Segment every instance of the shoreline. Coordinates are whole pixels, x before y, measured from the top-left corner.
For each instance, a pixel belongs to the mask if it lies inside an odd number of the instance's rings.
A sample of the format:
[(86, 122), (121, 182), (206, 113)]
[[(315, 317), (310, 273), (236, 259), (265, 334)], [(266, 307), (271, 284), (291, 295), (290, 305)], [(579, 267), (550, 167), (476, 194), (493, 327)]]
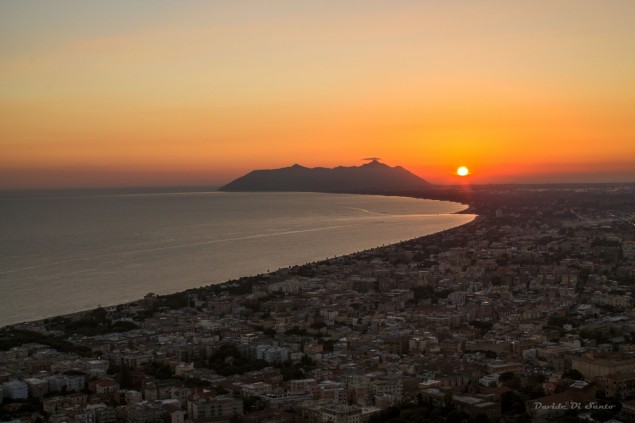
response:
[[(436, 201), (457, 204), (466, 207), (462, 210), (445, 214), (449, 215), (468, 214), (475, 214), (471, 221), (449, 228), (423, 235), (419, 235), (399, 241), (367, 248), (350, 253), (336, 255), (292, 265), (279, 267), (274, 270), (227, 279), (216, 283), (207, 283), (194, 288), (189, 288), (156, 295), (161, 298), (197, 293), (197, 291), (239, 283), (240, 284), (252, 278), (265, 276), (270, 277), (287, 270), (314, 264), (327, 263), (331, 260), (343, 257), (354, 257), (358, 255), (384, 248), (388, 249), (401, 244), (447, 232), (480, 221), (481, 215), (467, 212), (472, 209), (472, 205), (450, 200), (443, 200), (420, 195), (406, 195), (402, 193), (324, 193), (310, 192), (317, 194), (336, 194), (368, 196), (381, 196)], [(78, 318), (100, 308), (112, 308), (132, 306), (144, 300), (142, 296), (128, 301), (100, 304), (95, 308), (88, 308), (68, 313), (59, 314), (12, 323), (0, 326), (0, 330), (20, 327), (25, 329), (29, 326), (35, 326), (50, 320), (60, 318)], [(197, 190), (191, 193), (201, 192)], [(435, 216), (435, 214), (428, 215)]]
[[(508, 420), (520, 416), (526, 422), (537, 416), (560, 417), (564, 398), (591, 385), (597, 375), (589, 372), (589, 366), (635, 365), (630, 358), (635, 339), (628, 329), (635, 322), (633, 299), (635, 295), (635, 184), (625, 188), (539, 191), (491, 189), (475, 198), (479, 215), (464, 225), (355, 253), (159, 297), (152, 295), (112, 310), (101, 309), (40, 321), (15, 325), (0, 331), (0, 340), (14, 383), (29, 387), (33, 377), (41, 377), (44, 384), (68, 377), (78, 381), (71, 394), (57, 387), (52, 392), (60, 402), (70, 402), (82, 394), (111, 412), (138, 408), (117, 394), (75, 393), (83, 387), (91, 390), (93, 382), (116, 387), (121, 395), (132, 392), (149, 407), (161, 407), (151, 399), (159, 394), (158, 385), (174, 390), (169, 398), (195, 404), (203, 391), (212, 400), (235, 401), (238, 416), (260, 417), (252, 407), (242, 402), (252, 395), (249, 387), (257, 381), (268, 384), (271, 394), (256, 394), (263, 407), (271, 407), (297, 383), (313, 382), (290, 396), (290, 414), (298, 416), (333, 399), (330, 389), (337, 384), (343, 388), (354, 379), (372, 376), (375, 380), (359, 379), (363, 388), (370, 382), (394, 388), (399, 410), (443, 410), (437, 399), (451, 395), (456, 412), (464, 403)], [(381, 391), (353, 397), (350, 405), (359, 413), (371, 400), (381, 418), (390, 405)], [(12, 404), (11, 418), (21, 411), (48, 411), (48, 399), (26, 399)], [(52, 373), (23, 372), (24, 368), (52, 348), (52, 355), (45, 365)], [(526, 408), (505, 409), (505, 401), (492, 395), (503, 390), (521, 398)], [(587, 398), (589, 409), (597, 404), (610, 412), (613, 406), (591, 389)], [(515, 376), (494, 386), (488, 375), (504, 369)], [(545, 392), (539, 384), (553, 377), (559, 381), (555, 391)], [(550, 353), (544, 358), (533, 353), (540, 348)], [(128, 377), (133, 369), (140, 377), (135, 381)], [(72, 374), (64, 373), (72, 362)], [(313, 397), (311, 385), (320, 391)], [(577, 410), (586, 407), (575, 401)]]
[[(166, 294), (156, 295), (156, 298), (166, 298), (192, 294), (219, 287), (222, 291), (224, 286), (235, 284), (241, 285), (249, 282), (252, 278), (268, 277), (275, 276), (282, 272), (312, 265), (329, 264), (333, 261), (344, 258), (357, 258), (362, 255), (384, 249), (387, 250), (402, 245), (442, 234), (446, 234), (452, 231), (460, 229), (464, 229), (470, 225), (483, 222), (481, 216), (477, 215), (474, 219), (469, 222), (447, 229), (421, 236), (417, 236), (412, 238), (393, 243), (367, 249), (348, 254), (331, 257), (325, 259), (284, 267), (268, 272), (240, 277), (213, 284), (187, 289)], [(29, 329), (26, 327), (20, 327), (42, 323), (46, 321), (61, 318), (79, 318), (99, 308), (105, 309), (130, 306), (133, 306), (145, 299), (139, 298), (128, 302), (102, 305), (94, 309), (90, 309), (38, 319), (31, 320), (10, 324), (0, 327), (0, 331), (7, 329)], [(459, 214), (462, 212), (456, 212), (455, 214)]]

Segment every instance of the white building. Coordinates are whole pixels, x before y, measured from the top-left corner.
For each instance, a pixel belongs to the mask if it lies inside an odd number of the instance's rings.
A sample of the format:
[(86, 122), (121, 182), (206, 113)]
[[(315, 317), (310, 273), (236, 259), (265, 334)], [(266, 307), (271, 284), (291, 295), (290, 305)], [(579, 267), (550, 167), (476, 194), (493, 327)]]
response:
[(28, 399), (28, 386), (25, 382), (18, 380), (13, 380), (9, 382), (5, 382), (2, 384), (3, 392), (3, 397), (10, 399)]
[(61, 392), (65, 389), (70, 392), (76, 392), (80, 391), (84, 388), (85, 382), (85, 377), (83, 374), (75, 375), (65, 375), (57, 374), (49, 377), (48, 381), (49, 385), (49, 392)]
[(242, 391), (244, 395), (251, 396), (264, 395), (272, 392), (273, 388), (271, 384), (262, 382), (257, 382), (250, 384), (246, 384), (242, 386)]
[(361, 423), (362, 419), (362, 410), (359, 406), (339, 404), (328, 407), (323, 407), (321, 415), (323, 422), (342, 423)]
[(215, 397), (201, 398), (189, 400), (187, 402), (187, 406), (189, 418), (196, 420), (203, 420), (220, 419), (221, 417), (228, 418), (235, 415), (243, 415), (243, 403), (242, 399), (237, 399), (227, 396), (217, 396)]
[(109, 361), (105, 360), (90, 360), (85, 363), (84, 367), (86, 372), (92, 377), (97, 377), (102, 376), (106, 374), (109, 367)]
[(480, 378), (479, 381), (480, 384), (485, 386), (489, 386), (493, 383), (497, 386), (499, 386), (499, 382), (500, 376), (498, 373), (491, 373)]
[(284, 362), (288, 360), (289, 352), (288, 348), (277, 347), (266, 345), (259, 345), (256, 349), (256, 358), (264, 360), (270, 363), (279, 363)]

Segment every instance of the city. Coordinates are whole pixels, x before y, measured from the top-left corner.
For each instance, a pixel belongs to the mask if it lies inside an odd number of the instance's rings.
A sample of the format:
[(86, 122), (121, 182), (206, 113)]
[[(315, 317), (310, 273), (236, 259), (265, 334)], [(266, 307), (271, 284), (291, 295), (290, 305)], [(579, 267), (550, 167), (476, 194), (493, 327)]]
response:
[(443, 421), (632, 421), (635, 417), (635, 199), (635, 185), (629, 184), (567, 186), (480, 186), (468, 191), (446, 188), (435, 197), (465, 201), (479, 217), (472, 223), (427, 237), (176, 294), (161, 296), (150, 293), (137, 302), (7, 327), (0, 331), (0, 377), (2, 389), (2, 420), (93, 423), (126, 422), (331, 422), (335, 423)]

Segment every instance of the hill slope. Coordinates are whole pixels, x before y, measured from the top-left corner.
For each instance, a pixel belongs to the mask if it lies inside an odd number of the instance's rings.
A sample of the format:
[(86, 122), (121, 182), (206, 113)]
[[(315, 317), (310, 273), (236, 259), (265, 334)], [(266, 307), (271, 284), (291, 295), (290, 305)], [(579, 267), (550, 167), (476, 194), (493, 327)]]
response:
[(409, 191), (426, 189), (432, 187), (429, 183), (400, 166), (392, 167), (374, 160), (366, 164), (356, 167), (316, 168), (307, 168), (296, 164), (290, 167), (270, 170), (255, 170), (221, 187), (219, 191), (289, 191), (351, 193), (372, 193)]

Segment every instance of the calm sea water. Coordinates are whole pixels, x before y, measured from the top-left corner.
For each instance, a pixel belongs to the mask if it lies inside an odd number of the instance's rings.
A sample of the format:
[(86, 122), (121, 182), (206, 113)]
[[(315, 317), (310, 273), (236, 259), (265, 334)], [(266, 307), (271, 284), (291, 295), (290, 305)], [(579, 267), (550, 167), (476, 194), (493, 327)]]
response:
[(303, 193), (228, 193), (212, 192), (116, 193), (90, 192), (81, 194), (46, 194), (0, 197), (0, 326), (135, 300), (150, 292), (164, 294), (221, 282), (234, 278), (355, 252), (436, 232), (469, 222), (474, 215), (452, 214), (466, 207), (455, 203), (395, 197)]

